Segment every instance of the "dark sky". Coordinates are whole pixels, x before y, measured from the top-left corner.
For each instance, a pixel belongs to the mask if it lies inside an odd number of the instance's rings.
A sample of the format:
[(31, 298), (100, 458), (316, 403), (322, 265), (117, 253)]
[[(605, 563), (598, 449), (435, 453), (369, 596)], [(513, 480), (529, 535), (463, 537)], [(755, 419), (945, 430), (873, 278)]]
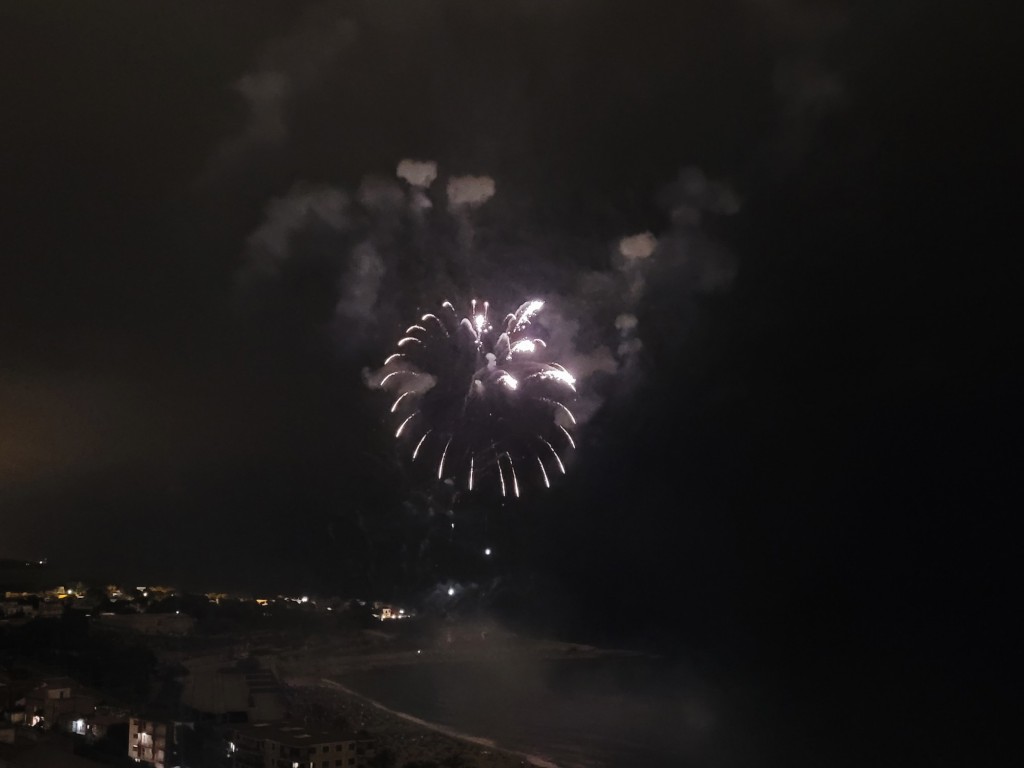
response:
[[(889, 735), (909, 733), (905, 756), (940, 754), (930, 727), (962, 716), (949, 701), (993, 699), (1012, 597), (1009, 523), (1020, 502), (1019, 217), (1021, 156), (1019, 18), (967, 3), (737, 0), (665, 3), (565, 1), (442, 2), (84, 4), (0, 3), (0, 556), (47, 556), (69, 572), (206, 584), (411, 595), (451, 580), (478, 586), (488, 606), (547, 629), (616, 642), (684, 646), (732, 669), (755, 669), (773, 684), (791, 680), (795, 730), (875, 715)], [(568, 475), (552, 492), (503, 506), (489, 497), (459, 503), (468, 548), (492, 539), (501, 557), (484, 563), (456, 543), (439, 542), (428, 512), (444, 503), (410, 480), (393, 453), (386, 397), (364, 385), (406, 323), (453, 290), (488, 292), (505, 303), (544, 293), (580, 362), (612, 352), (585, 387), (590, 415)], [(395, 169), (402, 159), (437, 162), (428, 233), (414, 233)], [(659, 241), (639, 293), (627, 296), (619, 239), (649, 231)], [(477, 208), (446, 209), (445, 181), (465, 175), (492, 178), (497, 193)], [(634, 314), (640, 351), (619, 351), (615, 317)], [(816, 696), (846, 685), (856, 689), (821, 725)]]

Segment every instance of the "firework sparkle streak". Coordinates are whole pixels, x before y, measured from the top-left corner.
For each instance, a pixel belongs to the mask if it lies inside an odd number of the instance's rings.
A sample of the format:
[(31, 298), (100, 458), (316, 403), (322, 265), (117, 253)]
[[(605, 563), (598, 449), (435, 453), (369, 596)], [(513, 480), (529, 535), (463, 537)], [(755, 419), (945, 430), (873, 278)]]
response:
[(576, 447), (570, 431), (577, 423), (569, 407), (576, 398), (575, 379), (563, 366), (542, 359), (548, 351), (544, 339), (535, 338), (535, 321), (545, 302), (531, 299), (499, 323), (492, 324), (490, 303), (473, 301), (468, 316), (460, 317), (453, 304), (445, 300), (437, 314), (423, 313), (419, 324), (408, 327), (397, 343), (401, 351), (388, 356), (380, 385), (395, 397), (391, 410), (399, 422), (395, 435), (402, 444), (408, 443), (412, 461), (422, 454), (435, 456), (437, 480), (465, 481), (468, 490), (495, 487), (504, 495), (520, 496), (523, 483), (550, 486), (548, 466), (553, 462), (564, 475), (563, 453)]

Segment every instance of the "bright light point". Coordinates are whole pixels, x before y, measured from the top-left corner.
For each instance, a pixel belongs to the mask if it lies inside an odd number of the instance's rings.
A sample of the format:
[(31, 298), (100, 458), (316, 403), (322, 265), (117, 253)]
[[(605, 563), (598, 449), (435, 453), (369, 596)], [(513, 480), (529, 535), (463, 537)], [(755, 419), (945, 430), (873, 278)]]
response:
[(513, 390), (517, 389), (518, 385), (518, 381), (514, 377), (507, 373), (502, 373), (498, 378), (498, 382), (502, 384), (507, 388)]
[(454, 529), (455, 527), (454, 521), (452, 524), (451, 522), (451, 528)]
[(449, 588), (447, 592), (448, 596), (454, 596), (455, 592), (455, 590), (453, 587), (449, 587)]
[(417, 649), (417, 653), (418, 655), (422, 653), (421, 649)]
[(301, 597), (301, 602), (303, 603), (307, 603), (310, 601), (309, 600), (308, 596), (305, 596)]
[(523, 339), (512, 345), (511, 350), (512, 354), (525, 354), (534, 353), (536, 350), (536, 345), (534, 340), (527, 339)]
[(485, 548), (484, 552), (485, 556), (490, 556), (492, 552), (493, 551), (489, 548)]
[(482, 332), (484, 329), (486, 324), (486, 320), (484, 316), (477, 314), (474, 319), (474, 324), (478, 332)]

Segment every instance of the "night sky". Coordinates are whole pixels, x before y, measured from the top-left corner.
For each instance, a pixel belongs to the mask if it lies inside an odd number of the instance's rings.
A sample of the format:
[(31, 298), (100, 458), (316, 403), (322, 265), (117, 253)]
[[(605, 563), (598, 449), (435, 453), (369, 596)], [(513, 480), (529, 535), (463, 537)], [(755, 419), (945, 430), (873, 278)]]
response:
[[(998, 15), (980, 3), (759, 0), (612, 3), (600, 0), (274, 3), (0, 3), (0, 557), (48, 557), (60, 574), (255, 589), (303, 589), (343, 595), (421, 598), (451, 581), (507, 621), (574, 638), (687, 653), (750, 694), (750, 707), (789, 713), (775, 734), (791, 763), (825, 755), (825, 765), (935, 762), (965, 754), (986, 765), (997, 746), (984, 732), (998, 705), (1014, 601), (1011, 523), (1021, 504), (1019, 176), (1022, 169), (1020, 10)], [(459, 538), (443, 539), (444, 495), (413, 477), (396, 454), (386, 395), (366, 385), (407, 324), (442, 301), (489, 297), (505, 308), (538, 293), (548, 299), (561, 351), (595, 373), (580, 380), (586, 414), (567, 475), (551, 490), (506, 503), (486, 495), (456, 503)], [(437, 163), (423, 227), (397, 167), (404, 159)], [(618, 248), (620, 239), (648, 232), (658, 241), (638, 288)], [(493, 179), (495, 195), (481, 204), (450, 204), (444, 185), (461, 176)], [(614, 323), (625, 312), (637, 320), (627, 335)], [(496, 556), (483, 561), (476, 546), (487, 540)]]

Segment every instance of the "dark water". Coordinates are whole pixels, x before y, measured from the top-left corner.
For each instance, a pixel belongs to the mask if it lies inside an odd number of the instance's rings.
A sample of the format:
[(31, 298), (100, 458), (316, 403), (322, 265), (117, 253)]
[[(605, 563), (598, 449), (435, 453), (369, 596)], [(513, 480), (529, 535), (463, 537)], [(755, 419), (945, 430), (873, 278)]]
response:
[(719, 732), (721, 723), (720, 696), (677, 663), (639, 657), (618, 657), (537, 662), (510, 657), (485, 662), (431, 663), (348, 674), (339, 679), (343, 684), (393, 709), (479, 737), (491, 738), (500, 746), (544, 758), (560, 766), (608, 767), (613, 766), (721, 766), (735, 762)]

